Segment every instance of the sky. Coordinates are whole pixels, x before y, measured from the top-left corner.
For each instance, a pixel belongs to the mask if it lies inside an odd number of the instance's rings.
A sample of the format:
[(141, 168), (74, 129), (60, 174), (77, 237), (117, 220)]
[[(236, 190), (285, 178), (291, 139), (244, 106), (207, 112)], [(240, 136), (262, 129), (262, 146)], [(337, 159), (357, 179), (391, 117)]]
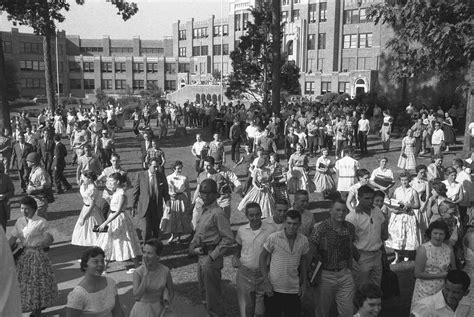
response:
[[(75, 0), (68, 0), (70, 4), (70, 11), (64, 13), (66, 18), (64, 22), (57, 25), (57, 30), (65, 30), (67, 35), (78, 35), (82, 38), (101, 38), (107, 34), (112, 39), (126, 39), (138, 36), (142, 39), (161, 39), (166, 36), (172, 36), (172, 24), (178, 20), (187, 21), (194, 17), (196, 21), (206, 19), (214, 14), (218, 20), (221, 14), (221, 0), (133, 0), (138, 6), (138, 13), (126, 22), (121, 19), (113, 5), (105, 0), (86, 0), (84, 5), (77, 5)], [(0, 14), (0, 31), (10, 31), (14, 25), (9, 22), (5, 13)], [(224, 18), (229, 14), (229, 0), (222, 0)], [(23, 32), (32, 33), (32, 29), (21, 26), (16, 26)]]

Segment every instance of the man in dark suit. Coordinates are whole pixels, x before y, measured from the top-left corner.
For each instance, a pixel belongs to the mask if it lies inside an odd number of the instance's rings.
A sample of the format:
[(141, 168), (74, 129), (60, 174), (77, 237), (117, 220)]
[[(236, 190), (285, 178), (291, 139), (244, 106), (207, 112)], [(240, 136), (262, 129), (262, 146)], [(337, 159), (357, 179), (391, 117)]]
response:
[(23, 133), (19, 133), (17, 137), (17, 141), (13, 147), (13, 153), (11, 161), (11, 170), (15, 162), (17, 163), (18, 174), (19, 176), (21, 187), (23, 190), (23, 192), (26, 192), (27, 185), (27, 181), (29, 176), (29, 172), (30, 170), (26, 163), (26, 158), (29, 153), (34, 152), (33, 146), (30, 144), (25, 142), (25, 137)]
[(67, 150), (65, 146), (61, 141), (61, 135), (54, 135), (54, 150), (52, 160), (52, 167), (54, 179), (54, 182), (56, 186), (57, 193), (60, 194), (64, 192), (62, 187), (64, 186), (65, 190), (70, 190), (71, 186), (63, 174), (66, 163), (65, 158), (67, 155)]
[(167, 180), (164, 174), (158, 172), (159, 166), (160, 166), (157, 158), (153, 158), (150, 162), (148, 170), (144, 171), (138, 173), (136, 181), (133, 191), (133, 216), (138, 216), (138, 228), (143, 242), (151, 238), (159, 238), (159, 228), (162, 216), (163, 216), (163, 200), (169, 209), (170, 203), (170, 198)]
[(43, 162), (44, 167), (50, 176), (51, 177), (53, 177), (52, 172), (52, 166), (53, 158), (54, 154), (55, 144), (53, 137), (54, 136), (49, 133), (45, 131), (42, 139), (38, 141), (38, 146), (37, 151), (41, 156), (42, 164)]

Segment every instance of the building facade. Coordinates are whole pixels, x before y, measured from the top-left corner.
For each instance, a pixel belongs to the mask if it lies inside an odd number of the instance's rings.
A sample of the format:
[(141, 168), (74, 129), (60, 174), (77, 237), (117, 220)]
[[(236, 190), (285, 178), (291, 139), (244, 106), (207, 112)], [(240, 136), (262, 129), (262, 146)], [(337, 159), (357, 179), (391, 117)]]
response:
[[(83, 97), (89, 94), (94, 94), (96, 89), (102, 89), (105, 93), (118, 95), (128, 93), (137, 94), (151, 85), (159, 88), (164, 91), (174, 91), (177, 87), (178, 71), (187, 72), (190, 67), (189, 60), (181, 60), (181, 65), (173, 55), (173, 39), (153, 40), (142, 40), (137, 37), (132, 39), (120, 40), (111, 39), (106, 36), (101, 39), (83, 39), (78, 36), (67, 36), (64, 31), (60, 31), (52, 42), (52, 60), (54, 87), (63, 95), (69, 95), (75, 97)], [(43, 56), (43, 38), (33, 34), (21, 33), (14, 27), (10, 32), (2, 32), (4, 54), (6, 63), (11, 63), (17, 70), (16, 76), (17, 84), (22, 97), (31, 97), (45, 95), (45, 80)], [(59, 87), (57, 84), (59, 78)]]

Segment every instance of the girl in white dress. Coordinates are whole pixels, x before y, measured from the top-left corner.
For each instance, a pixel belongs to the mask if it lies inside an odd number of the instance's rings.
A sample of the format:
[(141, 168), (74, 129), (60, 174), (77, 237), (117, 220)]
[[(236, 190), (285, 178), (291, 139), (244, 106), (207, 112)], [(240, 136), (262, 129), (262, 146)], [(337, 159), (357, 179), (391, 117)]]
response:
[(322, 193), (325, 198), (331, 193), (336, 190), (336, 185), (332, 175), (335, 173), (333, 167), (334, 165), (328, 157), (329, 152), (327, 148), (323, 148), (321, 151), (323, 155), (317, 159), (315, 168), (316, 170), (314, 178), (315, 187), (315, 191)]
[[(127, 180), (126, 176), (119, 173), (115, 173), (110, 176), (114, 180), (113, 187), (114, 192), (110, 202), (110, 212), (108, 218), (98, 227), (98, 231), (103, 232), (99, 236), (97, 244), (103, 249), (106, 255), (106, 271), (110, 261), (126, 261), (132, 258), (136, 269), (139, 264), (137, 256), (141, 255), (141, 249), (137, 233), (128, 213), (123, 210), (127, 207), (125, 191), (124, 188), (127, 184)], [(135, 269), (131, 269), (126, 273), (132, 274)], [(104, 229), (108, 227), (107, 231)]]
[(386, 246), (395, 250), (395, 258), (393, 263), (397, 263), (400, 259), (399, 255), (400, 251), (415, 251), (420, 244), (418, 232), (419, 228), (415, 211), (420, 208), (420, 204), (418, 194), (409, 184), (411, 176), (409, 172), (403, 172), (399, 178), (402, 185), (394, 191), (394, 199), (399, 204), (398, 208), (393, 209), (391, 215), (388, 229), (389, 231), (389, 238), (386, 242)]
[(54, 117), (54, 125), (55, 133), (60, 135), (62, 136), (66, 131), (62, 116), (60, 111), (57, 111)]
[(79, 216), (72, 234), (71, 244), (82, 246), (96, 246), (99, 235), (99, 233), (93, 231), (94, 226), (101, 224), (104, 220), (98, 207), (96, 204), (99, 192), (94, 182), (97, 180), (97, 176), (95, 172), (91, 171), (85, 171), (81, 176), (80, 194), (81, 194), (84, 205)]

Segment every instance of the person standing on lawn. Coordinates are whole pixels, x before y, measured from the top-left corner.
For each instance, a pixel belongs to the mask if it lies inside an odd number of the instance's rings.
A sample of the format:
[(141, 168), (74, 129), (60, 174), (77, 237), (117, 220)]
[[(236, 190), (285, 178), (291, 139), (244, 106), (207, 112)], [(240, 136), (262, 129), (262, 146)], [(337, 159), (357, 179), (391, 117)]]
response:
[(264, 288), (263, 277), (259, 265), (259, 257), (263, 249), (263, 245), (269, 235), (275, 231), (275, 227), (268, 223), (262, 222), (262, 213), (259, 203), (251, 202), (246, 205), (245, 211), (249, 224), (241, 226), (238, 230), (236, 236), (237, 247), (231, 262), (235, 268), (238, 268), (236, 280), (236, 284), (240, 313), (241, 317), (253, 316), (260, 317), (264, 317)]
[(360, 255), (359, 259), (353, 263), (353, 273), (355, 285), (357, 287), (367, 282), (371, 282), (380, 287), (382, 276), (382, 253), (381, 249), (383, 245), (383, 241), (388, 238), (388, 228), (385, 217), (379, 208), (373, 206), (374, 196), (374, 190), (367, 185), (363, 185), (358, 190), (358, 205), (346, 216), (346, 220), (354, 225), (355, 229), (355, 237), (354, 244)]
[(260, 256), (260, 267), (264, 280), (265, 294), (267, 297), (267, 301), (265, 305), (267, 316), (289, 317), (300, 316), (302, 310), (300, 297), (304, 297), (304, 293), (308, 290), (307, 269), (307, 255), (309, 251), (309, 243), (307, 237), (297, 231), (301, 224), (301, 214), (295, 210), (289, 210), (286, 217), (284, 229), (270, 234), (264, 244), (264, 248)]
[(217, 183), (211, 179), (204, 179), (199, 186), (199, 196), (203, 203), (202, 212), (197, 220), (196, 229), (195, 234), (189, 246), (189, 254), (198, 256), (198, 282), (200, 295), (205, 297), (206, 308), (209, 315), (219, 317), (224, 316), (224, 311), (221, 284), (221, 270), (223, 267), (223, 256), (225, 252), (233, 243), (234, 239), (229, 220), (225, 216), (222, 208), (217, 205), (218, 191)]
[(330, 218), (325, 220), (315, 227), (310, 239), (310, 243), (311, 255), (321, 262), (321, 270), (316, 290), (315, 303), (316, 301), (316, 317), (329, 317), (331, 306), (336, 303), (339, 316), (350, 316), (353, 312), (353, 305), (352, 300), (354, 293), (354, 282), (351, 270), (352, 269), (353, 257), (357, 261), (359, 254), (353, 243), (355, 239), (355, 228), (353, 224), (345, 220), (348, 210), (344, 200), (339, 198), (333, 201), (330, 213)]

